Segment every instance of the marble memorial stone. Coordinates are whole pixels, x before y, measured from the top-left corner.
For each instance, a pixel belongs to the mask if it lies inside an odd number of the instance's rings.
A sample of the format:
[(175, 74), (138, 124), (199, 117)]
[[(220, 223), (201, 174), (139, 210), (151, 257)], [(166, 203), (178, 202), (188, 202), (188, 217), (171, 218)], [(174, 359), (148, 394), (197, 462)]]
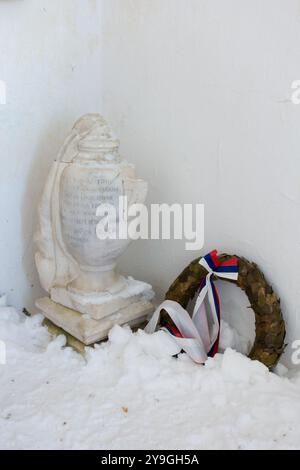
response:
[(105, 338), (110, 328), (116, 324), (129, 324), (136, 325), (154, 311), (151, 301), (154, 295), (151, 286), (143, 282), (121, 276), (116, 271), (117, 258), (128, 248), (130, 240), (117, 238), (98, 239), (96, 228), (100, 220), (96, 210), (103, 204), (113, 205), (119, 214), (120, 196), (127, 197), (128, 207), (137, 203), (143, 203), (147, 194), (147, 182), (136, 178), (134, 166), (121, 159), (119, 152), (119, 143), (109, 126), (100, 115), (86, 115), (79, 120), (66, 140), (48, 177), (39, 209), (39, 225), (36, 237), (37, 248), (36, 263), (42, 286), (48, 292), (50, 297), (38, 300), (36, 305), (48, 319), (87, 345), (97, 342)]

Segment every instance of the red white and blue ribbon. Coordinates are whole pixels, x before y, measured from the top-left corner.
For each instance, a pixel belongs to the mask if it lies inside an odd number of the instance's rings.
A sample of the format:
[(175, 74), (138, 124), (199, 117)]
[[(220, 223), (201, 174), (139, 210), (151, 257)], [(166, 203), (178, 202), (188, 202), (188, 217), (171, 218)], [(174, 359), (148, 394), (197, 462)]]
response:
[[(166, 301), (158, 308), (147, 326), (145, 331), (150, 334), (154, 333), (159, 323), (161, 310), (165, 310), (169, 315), (176, 327), (169, 325), (163, 330), (170, 334), (178, 346), (178, 353), (183, 350), (197, 363), (202, 364), (206, 362), (208, 357), (214, 357), (218, 352), (219, 346), (221, 319), (221, 314), (220, 303), (218, 293), (214, 283), (214, 277), (236, 281), (238, 278), (238, 259), (234, 257), (224, 262), (220, 261), (216, 249), (200, 260), (200, 264), (206, 269), (208, 274), (200, 286), (200, 290), (198, 298), (196, 302), (192, 318), (189, 314), (179, 303), (172, 301)], [(205, 304), (207, 297), (210, 308), (208, 313)]]

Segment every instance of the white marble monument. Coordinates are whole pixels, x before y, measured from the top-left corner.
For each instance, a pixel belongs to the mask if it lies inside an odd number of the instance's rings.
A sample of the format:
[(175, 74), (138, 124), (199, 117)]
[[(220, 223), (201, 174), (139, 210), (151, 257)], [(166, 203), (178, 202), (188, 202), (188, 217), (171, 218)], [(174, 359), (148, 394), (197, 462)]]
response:
[(99, 220), (97, 209), (104, 204), (111, 204), (119, 212), (120, 196), (126, 196), (130, 205), (144, 202), (147, 192), (147, 182), (136, 178), (134, 166), (119, 157), (119, 143), (109, 126), (101, 116), (90, 114), (82, 117), (75, 125), (52, 166), (48, 177), (39, 209), (39, 226), (36, 236), (38, 250), (36, 254), (36, 263), (42, 285), (50, 296), (39, 300), (35, 304), (49, 320), (85, 344), (89, 345), (104, 339), (114, 324), (129, 324), (134, 326), (142, 322), (154, 310), (151, 301), (153, 294), (151, 286), (142, 282), (120, 276), (116, 270), (117, 259), (126, 249), (131, 240), (126, 239), (99, 239), (96, 230)]

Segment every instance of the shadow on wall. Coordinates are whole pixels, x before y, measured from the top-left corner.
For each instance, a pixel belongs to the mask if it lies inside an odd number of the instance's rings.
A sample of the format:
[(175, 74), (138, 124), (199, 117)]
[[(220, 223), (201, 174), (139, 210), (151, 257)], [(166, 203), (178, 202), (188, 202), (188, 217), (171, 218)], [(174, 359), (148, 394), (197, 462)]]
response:
[(35, 253), (34, 235), (37, 228), (38, 214), (38, 206), (43, 190), (52, 162), (56, 159), (59, 149), (63, 142), (68, 126), (69, 119), (61, 119), (60, 122), (57, 118), (48, 125), (42, 138), (37, 143), (36, 147), (27, 176), (26, 190), (23, 197), (22, 210), (22, 229), (23, 251), (22, 263), (28, 285), (24, 302), (24, 306), (30, 312), (37, 312), (34, 304), (36, 299), (45, 295), (45, 291), (41, 287), (34, 259)]

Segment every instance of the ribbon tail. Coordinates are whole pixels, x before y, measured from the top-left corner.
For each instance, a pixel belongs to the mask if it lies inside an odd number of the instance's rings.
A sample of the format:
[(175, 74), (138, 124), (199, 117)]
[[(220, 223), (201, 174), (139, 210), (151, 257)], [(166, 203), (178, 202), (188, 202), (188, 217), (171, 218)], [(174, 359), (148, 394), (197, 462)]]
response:
[[(193, 317), (193, 321), (200, 335), (205, 346), (207, 352), (210, 352), (215, 344), (219, 337), (220, 330), (220, 326), (219, 317), (217, 309), (213, 292), (214, 286), (212, 279), (212, 273), (207, 276), (206, 283), (199, 295), (196, 303)], [(210, 308), (209, 315), (207, 312), (204, 301), (207, 294)], [(211, 323), (211, 328), (209, 328), (209, 323)]]
[(218, 311), (217, 312), (216, 300), (213, 292), (214, 286), (211, 282), (208, 296), (211, 314), (212, 326), (211, 347), (211, 349), (219, 337), (220, 329), (220, 321)]
[(199, 340), (192, 339), (188, 338), (179, 338), (172, 336), (172, 337), (180, 349), (182, 352), (182, 350), (195, 362), (199, 364), (205, 364), (208, 358), (205, 348), (203, 343), (199, 342)]
[(179, 304), (173, 301), (164, 301), (156, 311), (145, 329), (145, 333), (151, 334), (155, 331), (158, 325), (161, 311), (164, 310), (167, 312), (174, 323), (184, 337), (182, 338), (177, 338), (169, 333), (178, 346), (183, 350), (196, 362), (202, 364), (206, 362), (207, 358), (206, 350), (200, 335), (188, 312)]
[(152, 334), (156, 331), (159, 321), (162, 308), (160, 306), (154, 313), (152, 317), (145, 328), (145, 332), (150, 335), (151, 334)]
[(205, 348), (207, 352), (211, 349), (211, 343), (209, 327), (207, 315), (207, 312), (204, 301), (208, 291), (208, 284), (209, 280), (207, 278), (206, 284), (201, 291), (195, 305), (193, 316), (193, 321), (199, 333), (204, 344)]

